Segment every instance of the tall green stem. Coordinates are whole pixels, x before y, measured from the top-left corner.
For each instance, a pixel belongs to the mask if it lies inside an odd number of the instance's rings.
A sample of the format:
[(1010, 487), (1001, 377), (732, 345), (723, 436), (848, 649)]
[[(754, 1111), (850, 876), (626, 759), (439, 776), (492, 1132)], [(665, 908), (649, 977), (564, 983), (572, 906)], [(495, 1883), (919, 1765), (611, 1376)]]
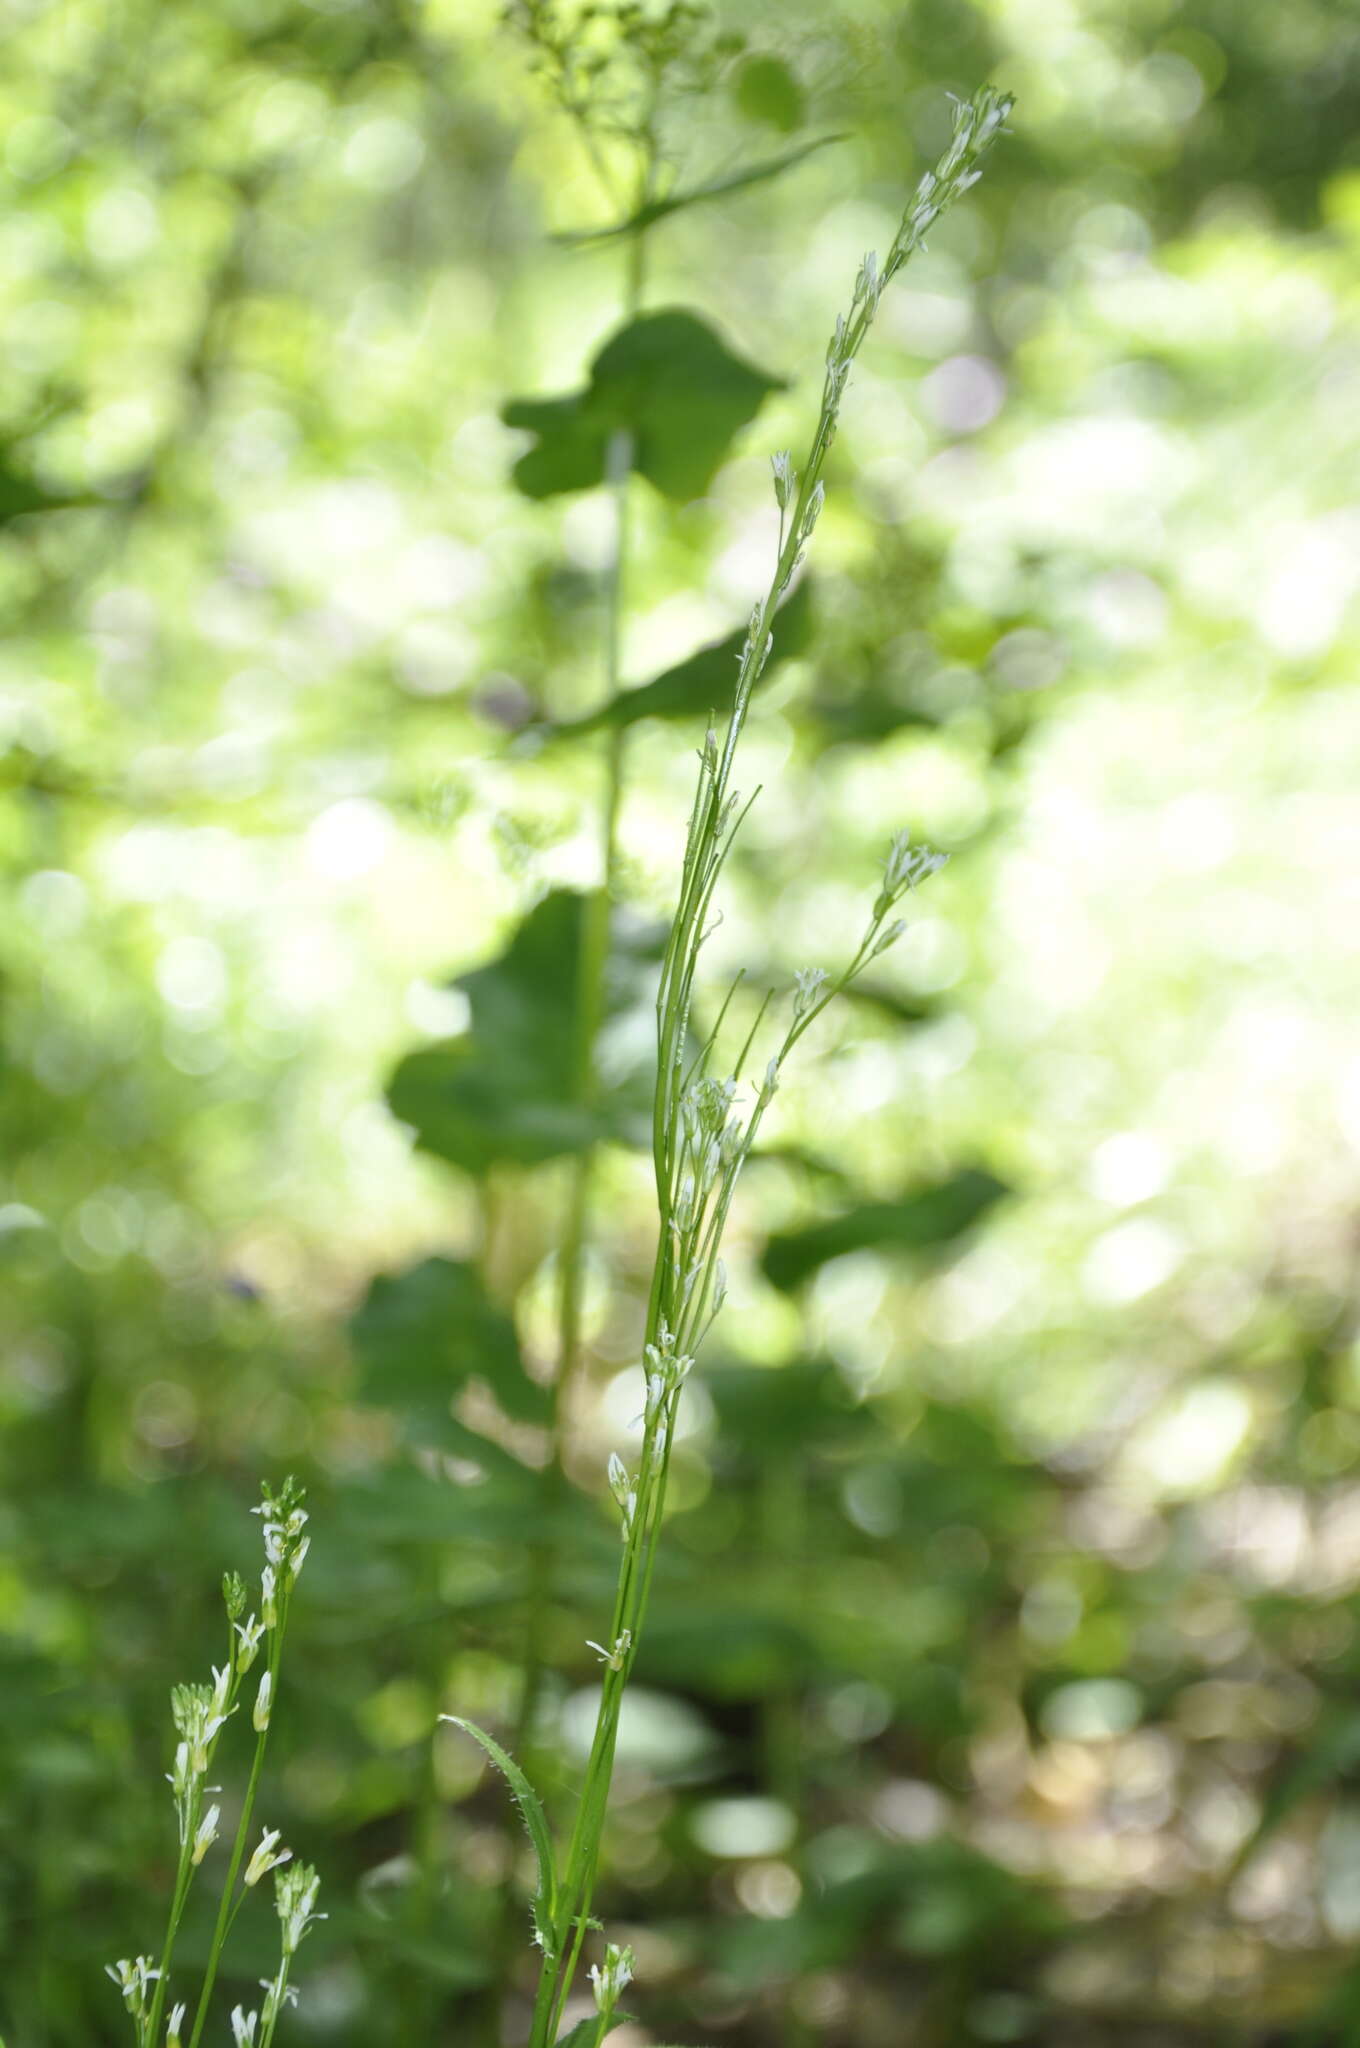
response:
[(731, 1113), (751, 1037), (726, 1082), (711, 1080), (706, 1072), (717, 1029), (697, 1056), (690, 1058), (689, 1039), (695, 979), (717, 881), (746, 811), (729, 784), (751, 697), (768, 659), (774, 618), (812, 536), (824, 498), (822, 479), (850, 370), (874, 319), (883, 288), (917, 247), (946, 204), (976, 181), (978, 160), (1003, 123), (1010, 102), (989, 91), (957, 109), (953, 142), (938, 166), (921, 181), (880, 273), (873, 255), (862, 263), (848, 315), (838, 320), (829, 346), (819, 418), (801, 476), (783, 454), (773, 464), (781, 521), (777, 559), (768, 590), (751, 615), (724, 735), (708, 732), (702, 752), (680, 889), (658, 986), (653, 1145), (659, 1232), (645, 1333), (646, 1418), (639, 1471), (632, 1481), (621, 1464), (610, 1480), (624, 1516), (624, 1544), (609, 1642), (597, 1646), (605, 1667), (594, 1739), (541, 1967), (528, 2048), (553, 2048), (576, 1972), (594, 1893), (623, 1696), (636, 1657), (650, 1597), (681, 1389), (724, 1290), (719, 1251), (736, 1183), (778, 1085), (781, 1062), (829, 1003), (903, 928), (888, 915), (910, 888), (939, 864), (939, 857), (911, 850), (904, 836), (894, 843), (867, 929), (848, 967), (833, 982), (820, 972), (800, 976), (792, 1017), (743, 1123)]

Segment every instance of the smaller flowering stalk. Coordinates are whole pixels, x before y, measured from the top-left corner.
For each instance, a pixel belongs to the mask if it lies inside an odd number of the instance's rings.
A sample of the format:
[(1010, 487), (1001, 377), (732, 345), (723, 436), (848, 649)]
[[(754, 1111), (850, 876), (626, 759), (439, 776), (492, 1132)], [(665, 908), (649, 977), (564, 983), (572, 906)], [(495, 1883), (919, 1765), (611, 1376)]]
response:
[[(247, 1866), (241, 1893), (237, 1891), (277, 1686), (289, 1601), (309, 1548), (301, 1490), (291, 1478), (275, 1493), (266, 1487), (258, 1511), (265, 1520), (261, 1615), (247, 1614), (248, 1588), (239, 1573), (227, 1572), (221, 1585), (227, 1626), (227, 1653), (223, 1666), (211, 1666), (211, 1682), (176, 1685), (171, 1692), (171, 1711), (176, 1737), (172, 1768), (167, 1774), (177, 1819), (179, 1857), (164, 1942), (158, 1965), (146, 1956), (107, 1967), (134, 2022), (136, 2048), (159, 2048), (176, 1942), (192, 1881), (219, 1835), (222, 1807), (208, 1796), (221, 1788), (207, 1783), (221, 1736), (241, 1707), (241, 1684), (263, 1648), (268, 1651), (251, 1714), (256, 1736), (254, 1759), (231, 1854), (212, 1944), (187, 2048), (198, 2048), (228, 1926), (243, 1890), (286, 1863), (292, 1852), (278, 1849), (279, 1832), (267, 1830)], [(186, 2001), (177, 2000), (165, 2024), (164, 2048), (185, 2048)], [(231, 2018), (236, 2040), (254, 2048), (258, 2015), (238, 2007)], [(266, 2001), (261, 2044), (269, 2040), (287, 1988), (285, 1970), (272, 2004)]]
[[(249, 1860), (246, 1852), (277, 1691), (291, 1597), (310, 1547), (303, 1491), (290, 1476), (276, 1492), (265, 1484), (260, 1502), (253, 1512), (261, 1517), (265, 1560), (261, 1574), (259, 1616), (244, 1618), (247, 1602), (244, 1586), (234, 1591), (233, 1664), (238, 1686), (263, 1649), (266, 1658), (256, 1689), (250, 1717), (256, 1738), (253, 1761), (219, 1905), (210, 1952), (188, 2048), (199, 2048), (229, 1926), (243, 1893), (288, 1862), (292, 1851), (278, 1849), (279, 1831), (266, 1829)], [(263, 2019), (238, 2007), (232, 2018), (250, 2029), (245, 2041), (254, 2048), (254, 2026), (261, 2024), (260, 2048), (270, 2041), (286, 1984), (285, 1971), (277, 1998), (263, 2008)]]

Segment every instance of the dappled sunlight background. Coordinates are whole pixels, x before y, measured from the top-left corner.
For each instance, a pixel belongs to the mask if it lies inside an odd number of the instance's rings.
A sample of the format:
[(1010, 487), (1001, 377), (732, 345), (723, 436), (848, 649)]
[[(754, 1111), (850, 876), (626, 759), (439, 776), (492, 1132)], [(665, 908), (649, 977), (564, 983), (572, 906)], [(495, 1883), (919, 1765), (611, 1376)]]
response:
[[(1359, 2024), (1360, 1339), (1354, 1298), (1360, 1179), (1360, 697), (1360, 291), (1360, 36), (1337, 0), (1251, 11), (1216, 0), (729, 3), (718, 14), (741, 44), (666, 119), (681, 186), (828, 136), (783, 175), (675, 213), (650, 234), (646, 304), (693, 306), (739, 355), (781, 380), (697, 500), (635, 484), (624, 678), (640, 685), (743, 624), (777, 542), (768, 455), (807, 437), (827, 334), (865, 247), (888, 247), (906, 188), (949, 133), (946, 95), (994, 78), (1019, 104), (990, 172), (894, 288), (847, 398), (809, 576), (810, 625), (756, 699), (740, 779), (763, 786), (726, 880), (704, 1015), (738, 968), (757, 992), (844, 956), (900, 827), (950, 853), (897, 950), (807, 1040), (733, 1214), (730, 1300), (691, 1392), (653, 1628), (625, 1719), (601, 1910), (639, 1956), (627, 2045), (1343, 2043)], [(323, 1873), (330, 1919), (309, 1944), (296, 2037), (341, 2045), (522, 2039), (522, 1994), (491, 1995), (521, 1843), (500, 1792), (439, 1710), (515, 1728), (527, 1574), (543, 1528), (557, 1564), (535, 1768), (564, 1815), (595, 1712), (592, 1654), (617, 1552), (600, 1474), (630, 1439), (654, 1215), (644, 1154), (604, 1145), (563, 1514), (545, 1509), (535, 1411), (450, 1366), (458, 1331), (374, 1311), (427, 1258), (473, 1263), (536, 1384), (550, 1377), (568, 1154), (469, 1165), (392, 1081), (479, 1027), (465, 974), (499, 961), (534, 906), (597, 881), (602, 750), (600, 610), (614, 527), (603, 489), (530, 500), (510, 475), (531, 439), (500, 420), (507, 399), (574, 391), (621, 318), (623, 265), (606, 193), (490, 3), (11, 1), (0, 103), (0, 845), (4, 859), (0, 1407), (5, 1423), (0, 2034), (14, 2048), (121, 2040), (103, 1961), (152, 1945), (172, 1867), (167, 1686), (208, 1664), (222, 1568), (248, 1562), (256, 1475), (296, 1468), (312, 1490), (316, 1538), (280, 1713), (270, 1811)], [(630, 723), (620, 833), (624, 894), (642, 917), (670, 915), (702, 720)], [(386, 1372), (485, 1434), (504, 1460), (443, 1456), (383, 1392)], [(604, 1055), (624, 1074), (646, 1049), (646, 1002), (621, 1005)], [(242, 1987), (268, 1966), (267, 1928), (244, 1915)]]

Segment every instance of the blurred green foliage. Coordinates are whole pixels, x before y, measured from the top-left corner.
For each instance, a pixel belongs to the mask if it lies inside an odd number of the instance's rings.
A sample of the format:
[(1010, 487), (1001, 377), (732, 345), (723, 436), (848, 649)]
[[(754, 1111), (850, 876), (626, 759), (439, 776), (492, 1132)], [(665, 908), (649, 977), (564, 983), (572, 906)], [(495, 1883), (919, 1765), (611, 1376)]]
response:
[[(639, 1950), (632, 2045), (1344, 2043), (1360, 2038), (1360, 1753), (1355, 876), (1360, 28), (1344, 0), (1255, 9), (1223, 0), (729, 0), (662, 113), (672, 180), (643, 219), (605, 185), (490, 0), (365, 5), (336, 0), (11, 0), (0, 141), (0, 796), (2, 1049), (0, 2031), (10, 2048), (84, 2048), (125, 2038), (103, 1962), (152, 1945), (173, 1866), (167, 1692), (216, 1650), (222, 1569), (251, 1570), (256, 1475), (301, 1471), (315, 1516), (262, 1812), (325, 1880), (294, 2036), (347, 2047), (521, 2038), (527, 1848), (501, 1782), (441, 1710), (524, 1740), (555, 1817), (569, 1816), (618, 1544), (599, 1479), (631, 1423), (652, 1214), (639, 1137), (654, 924), (668, 914), (696, 744), (769, 548), (768, 455), (806, 426), (825, 332), (865, 246), (885, 247), (904, 187), (948, 130), (944, 88), (1016, 91), (1016, 134), (892, 299), (843, 413), (810, 618), (796, 595), (749, 733), (755, 807), (712, 954), (760, 990), (839, 950), (889, 832), (907, 822), (955, 855), (900, 952), (811, 1048), (736, 1218), (731, 1303), (693, 1390), (650, 1636), (625, 1731), (600, 1910)], [(600, 1095), (581, 1091), (576, 994), (605, 726), (627, 731), (623, 883)], [(560, 1487), (542, 1471), (565, 1172), (597, 1138), (599, 1232), (586, 1277), (589, 1356)], [(640, 430), (625, 695), (603, 706), (597, 638), (609, 530), (597, 481), (620, 422)], [(619, 360), (625, 272), (642, 226), (648, 253), (648, 365)], [(228, 2004), (272, 1965), (265, 1905), (242, 1916)], [(546, 1589), (545, 1673), (522, 1727), (527, 1618)], [(695, 427), (700, 349), (722, 373)]]

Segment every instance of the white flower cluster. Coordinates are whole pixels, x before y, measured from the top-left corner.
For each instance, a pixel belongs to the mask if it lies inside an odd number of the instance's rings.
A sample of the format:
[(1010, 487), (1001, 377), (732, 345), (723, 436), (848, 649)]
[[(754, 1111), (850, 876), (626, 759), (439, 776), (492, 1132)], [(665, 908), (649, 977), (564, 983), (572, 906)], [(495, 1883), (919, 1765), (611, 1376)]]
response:
[(128, 2011), (136, 2020), (144, 2020), (148, 2015), (148, 2003), (152, 1985), (162, 1973), (152, 1966), (151, 1957), (140, 1956), (132, 1960), (121, 1960), (115, 1964), (105, 1966), (107, 1975), (119, 1988)]
[(593, 1989), (597, 2012), (607, 2019), (611, 2019), (619, 1999), (634, 1975), (634, 1955), (632, 1949), (611, 1944), (606, 1947), (603, 1963), (592, 1965), (588, 1973)]
[[(885, 861), (884, 878), (873, 907), (872, 927), (881, 926), (888, 913), (904, 896), (946, 865), (948, 856), (924, 846), (913, 846), (908, 832), (901, 832), (894, 837)], [(899, 922), (887, 932), (878, 933), (876, 950), (881, 950), (899, 936), (904, 926)]]
[(327, 1916), (316, 1913), (315, 1908), (319, 1890), (319, 1876), (312, 1866), (294, 1863), (289, 1869), (282, 1871), (276, 1880), (276, 1906), (282, 1932), (282, 1945), (285, 1958), (292, 1958), (312, 1923)]
[(968, 101), (955, 99), (955, 124), (950, 146), (933, 171), (927, 171), (920, 180), (897, 233), (884, 275), (884, 283), (916, 249), (924, 246), (924, 237), (947, 206), (977, 183), (981, 175), (981, 157), (1000, 133), (1014, 104), (1012, 96), (986, 89)]

